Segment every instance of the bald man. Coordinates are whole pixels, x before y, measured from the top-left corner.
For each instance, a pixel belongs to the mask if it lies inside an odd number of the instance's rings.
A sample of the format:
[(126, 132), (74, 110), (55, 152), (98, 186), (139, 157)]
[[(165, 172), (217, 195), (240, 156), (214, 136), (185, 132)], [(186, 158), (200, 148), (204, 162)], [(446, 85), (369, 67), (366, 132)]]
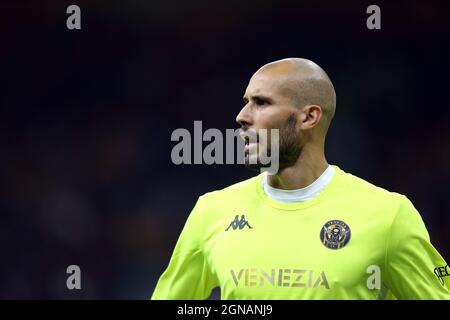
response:
[[(429, 236), (419, 213), (405, 196), (384, 190), (346, 172), (337, 166), (328, 164), (324, 152), (325, 137), (335, 112), (336, 97), (333, 85), (326, 73), (316, 64), (306, 59), (290, 58), (269, 63), (258, 70), (251, 78), (244, 96), (244, 106), (237, 117), (245, 142), (245, 161), (250, 168), (263, 170), (264, 166), (260, 160), (263, 152), (269, 153), (276, 142), (278, 146), (279, 170), (274, 173), (263, 172), (252, 178), (219, 191), (210, 192), (199, 198), (184, 227), (167, 268), (158, 281), (151, 299), (207, 299), (214, 288), (219, 287), (223, 299), (450, 299), (450, 268), (430, 242)], [(279, 131), (279, 141), (272, 141), (260, 136), (261, 129)], [(255, 142), (245, 137), (253, 135), (259, 137)]]

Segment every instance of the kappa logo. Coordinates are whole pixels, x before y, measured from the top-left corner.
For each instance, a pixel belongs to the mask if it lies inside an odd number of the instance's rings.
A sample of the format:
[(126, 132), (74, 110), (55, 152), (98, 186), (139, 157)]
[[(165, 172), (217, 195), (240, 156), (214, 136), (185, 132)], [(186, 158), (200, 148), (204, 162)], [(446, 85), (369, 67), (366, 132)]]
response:
[(249, 223), (245, 218), (245, 215), (241, 215), (241, 217), (239, 220), (239, 215), (236, 215), (234, 219), (230, 224), (225, 231), (227, 231), (231, 228), (234, 230), (238, 229), (241, 230), (246, 226), (250, 229), (252, 229), (252, 228)]

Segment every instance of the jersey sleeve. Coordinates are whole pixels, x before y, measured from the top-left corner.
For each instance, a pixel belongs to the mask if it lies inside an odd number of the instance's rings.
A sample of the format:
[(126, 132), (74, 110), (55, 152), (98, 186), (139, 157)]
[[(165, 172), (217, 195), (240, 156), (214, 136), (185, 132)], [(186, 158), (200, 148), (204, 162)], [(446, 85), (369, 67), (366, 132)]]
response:
[(387, 242), (386, 255), (386, 267), (387, 275), (386, 280), (388, 289), (394, 294), (397, 299), (450, 299), (450, 277), (441, 276), (443, 270), (449, 270), (446, 262), (430, 242), (429, 234), (419, 213), (408, 199), (405, 196), (393, 221)]
[(205, 299), (209, 297), (213, 288), (217, 286), (216, 279), (209, 266), (203, 250), (204, 226), (202, 197), (200, 197), (190, 214), (179, 237), (173, 252), (169, 263), (166, 269), (159, 279), (155, 289), (151, 298), (153, 300), (196, 300)]

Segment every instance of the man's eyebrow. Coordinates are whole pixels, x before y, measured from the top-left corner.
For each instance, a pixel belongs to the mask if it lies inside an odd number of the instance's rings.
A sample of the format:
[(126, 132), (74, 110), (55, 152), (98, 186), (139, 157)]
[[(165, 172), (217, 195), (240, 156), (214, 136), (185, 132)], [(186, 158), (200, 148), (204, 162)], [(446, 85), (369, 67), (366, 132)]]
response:
[[(257, 99), (270, 102), (270, 103), (273, 102), (273, 99), (267, 96), (261, 95), (253, 95), (255, 96), (250, 96), (250, 101), (251, 100), (255, 100)], [(247, 96), (243, 96), (243, 100), (246, 101), (248, 101), (249, 99)]]

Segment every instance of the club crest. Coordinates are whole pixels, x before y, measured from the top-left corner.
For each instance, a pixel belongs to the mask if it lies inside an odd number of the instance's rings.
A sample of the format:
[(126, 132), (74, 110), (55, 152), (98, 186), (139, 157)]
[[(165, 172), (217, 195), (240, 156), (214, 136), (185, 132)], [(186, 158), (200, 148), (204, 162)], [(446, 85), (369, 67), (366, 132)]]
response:
[(320, 232), (320, 237), (322, 244), (328, 248), (333, 249), (338, 249), (342, 248), (349, 242), (351, 235), (351, 231), (349, 226), (345, 222), (338, 220), (331, 220), (324, 224)]

